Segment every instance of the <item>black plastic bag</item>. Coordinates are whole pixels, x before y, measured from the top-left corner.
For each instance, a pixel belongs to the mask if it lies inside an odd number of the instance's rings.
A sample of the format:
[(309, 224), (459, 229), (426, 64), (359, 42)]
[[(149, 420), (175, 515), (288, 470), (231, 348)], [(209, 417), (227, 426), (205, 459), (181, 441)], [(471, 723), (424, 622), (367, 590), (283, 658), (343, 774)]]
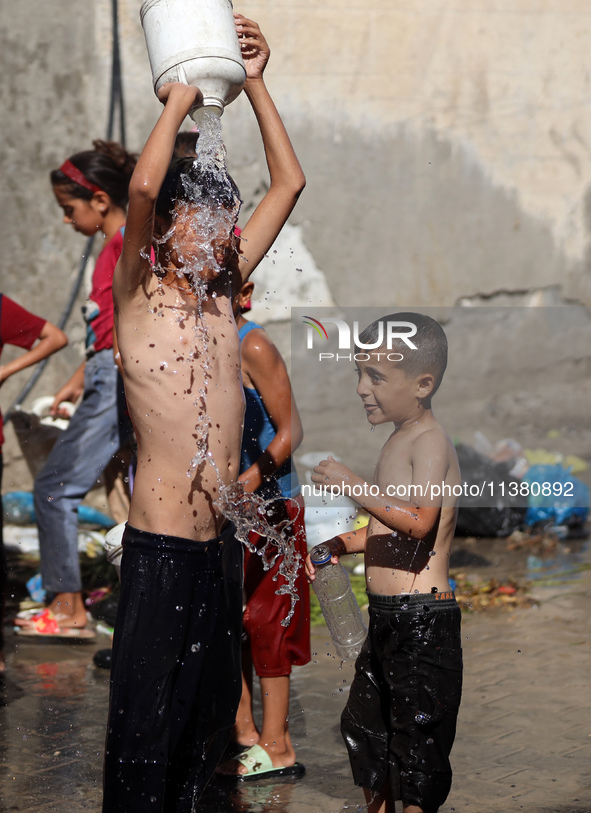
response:
[[(519, 485), (522, 481), (510, 475), (507, 463), (497, 463), (468, 446), (463, 444), (457, 444), (456, 449), (460, 466), (462, 485), (466, 484), (464, 491), (469, 492), (471, 485), (481, 489), (484, 483), (482, 496), (460, 496), (459, 509), (456, 531), (457, 536), (494, 537), (507, 537), (515, 530), (523, 526), (527, 509), (527, 496), (519, 495)], [(511, 491), (516, 492), (516, 496), (511, 496)]]

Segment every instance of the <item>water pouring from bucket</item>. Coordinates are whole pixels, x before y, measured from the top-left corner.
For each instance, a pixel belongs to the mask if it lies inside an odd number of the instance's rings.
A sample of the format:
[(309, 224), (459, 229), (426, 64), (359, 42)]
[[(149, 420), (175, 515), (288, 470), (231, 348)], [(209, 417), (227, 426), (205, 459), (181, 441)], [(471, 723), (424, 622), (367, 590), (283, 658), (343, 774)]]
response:
[(189, 114), (196, 120), (200, 117), (200, 109), (208, 109), (221, 116), (225, 107), (238, 96), (245, 82), (246, 73), (234, 21), (231, 0), (144, 0), (140, 10), (140, 17), (144, 31), (156, 94), (166, 82), (181, 82), (199, 87), (203, 94), (203, 102)]

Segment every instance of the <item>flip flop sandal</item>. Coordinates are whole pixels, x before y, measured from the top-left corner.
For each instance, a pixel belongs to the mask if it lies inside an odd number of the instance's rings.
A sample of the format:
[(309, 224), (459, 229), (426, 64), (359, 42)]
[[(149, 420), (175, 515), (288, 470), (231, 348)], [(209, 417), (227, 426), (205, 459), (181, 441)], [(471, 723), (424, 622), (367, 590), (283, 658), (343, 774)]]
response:
[(239, 781), (255, 781), (260, 778), (285, 777), (299, 778), (305, 775), (305, 767), (300, 763), (296, 763), (292, 766), (280, 767), (274, 766), (268, 753), (260, 746), (256, 744), (247, 749), (235, 757), (235, 761), (241, 764), (247, 769), (247, 773), (231, 775), (217, 773), (217, 778), (231, 779)]
[(61, 628), (52, 612), (47, 608), (31, 618), (32, 626), (23, 627), (15, 626), (14, 629), (15, 634), (24, 638), (37, 638), (60, 640), (69, 640), (74, 639), (88, 642), (96, 640), (96, 635), (94, 631), (83, 628)]
[(42, 605), (37, 604), (36, 606), (27, 609), (21, 610), (11, 619), (14, 621), (21, 620), (26, 621), (30, 621), (36, 616), (43, 612), (44, 608)]
[(240, 744), (236, 742), (230, 741), (227, 745), (221, 760), (221, 764), (232, 760), (236, 758), (236, 756), (242, 753), (249, 748), (249, 746)]

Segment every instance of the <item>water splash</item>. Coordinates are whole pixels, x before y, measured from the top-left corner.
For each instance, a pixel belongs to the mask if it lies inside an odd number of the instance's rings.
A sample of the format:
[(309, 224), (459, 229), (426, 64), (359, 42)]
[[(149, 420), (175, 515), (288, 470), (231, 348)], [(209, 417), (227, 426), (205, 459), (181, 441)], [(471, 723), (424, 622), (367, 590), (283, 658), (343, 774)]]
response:
[[(300, 564), (301, 556), (295, 549), (292, 539), (291, 530), (294, 520), (288, 519), (276, 524), (270, 522), (268, 516), (276, 500), (266, 500), (259, 495), (245, 491), (243, 484), (237, 482), (221, 488), (216, 505), (225, 517), (234, 523), (236, 530), (236, 537), (251, 551), (261, 557), (264, 570), (269, 570), (281, 556), (278, 571), (272, 578), (277, 581), (277, 575), (281, 575), (285, 581), (276, 591), (276, 595), (289, 595), (291, 603), (289, 612), (281, 622), (284, 627), (288, 626), (294, 614), (296, 603), (299, 599), (295, 584)], [(249, 535), (252, 530), (267, 541), (260, 547), (253, 546), (249, 539)]]
[[(229, 263), (236, 250), (235, 238), (233, 234), (242, 203), (237, 189), (226, 169), (226, 150), (221, 137), (221, 121), (213, 112), (205, 110), (199, 121), (200, 126), (196, 157), (186, 167), (180, 177), (183, 195), (175, 201), (171, 214), (171, 225), (163, 235), (153, 238), (158, 256), (154, 261), (145, 250), (140, 255), (149, 261), (153, 271), (161, 280), (171, 271), (181, 280), (187, 280), (193, 293), (201, 303), (211, 295), (207, 286)], [(172, 243), (174, 247), (174, 262), (169, 249)]]
[[(266, 500), (259, 496), (245, 492), (242, 484), (234, 483), (226, 486), (209, 446), (210, 419), (207, 410), (207, 389), (212, 380), (209, 357), (209, 338), (204, 319), (204, 303), (215, 296), (210, 284), (235, 258), (237, 251), (234, 231), (241, 205), (237, 190), (226, 169), (226, 150), (222, 140), (220, 117), (204, 109), (199, 116), (199, 134), (196, 157), (181, 177), (182, 199), (175, 202), (168, 231), (155, 240), (157, 260), (143, 254), (160, 280), (161, 289), (167, 276), (166, 286), (178, 288), (178, 310), (171, 310), (180, 325), (187, 315), (183, 309), (187, 281), (196, 301), (193, 347), (180, 363), (200, 363), (203, 374), (203, 385), (196, 390), (194, 402), (196, 418), (195, 430), (196, 448), (186, 474), (192, 480), (202, 466), (209, 465), (214, 469), (219, 495), (215, 505), (219, 511), (236, 526), (236, 537), (251, 550), (261, 556), (264, 569), (269, 570), (281, 556), (278, 571), (272, 578), (281, 575), (284, 581), (275, 592), (279, 595), (288, 594), (291, 600), (290, 610), (281, 625), (289, 626), (299, 597), (295, 587), (301, 556), (295, 550), (291, 532), (293, 521), (289, 519), (275, 524), (269, 521), (273, 500)], [(259, 549), (248, 542), (251, 530), (260, 535), (266, 541)], [(171, 271), (179, 279), (179, 286), (170, 281)]]

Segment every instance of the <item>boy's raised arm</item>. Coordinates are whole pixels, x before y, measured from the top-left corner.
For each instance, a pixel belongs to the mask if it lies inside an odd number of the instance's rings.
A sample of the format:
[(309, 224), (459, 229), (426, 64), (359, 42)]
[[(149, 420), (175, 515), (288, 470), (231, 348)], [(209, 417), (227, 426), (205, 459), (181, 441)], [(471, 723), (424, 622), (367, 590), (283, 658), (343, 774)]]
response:
[(242, 232), (243, 241), (243, 254), (240, 261), (240, 270), (244, 281), (260, 262), (275, 240), (295, 205), (299, 196), (305, 185), (305, 177), (295, 153), (284, 125), (264, 83), (263, 74), (270, 52), (266, 41), (257, 24), (239, 14), (234, 14), (247, 72), (247, 78), (244, 90), (253, 108), (262, 136), (270, 178), (270, 188), (255, 210)]
[(138, 288), (149, 271), (149, 263), (145, 255), (149, 256), (153, 232), (154, 208), (161, 187), (169, 167), (178, 130), (189, 111), (196, 103), (201, 93), (198, 88), (180, 83), (168, 83), (160, 89), (158, 97), (165, 106), (140, 155), (130, 182), (129, 191), (129, 204), (121, 258), (114, 275), (114, 286), (119, 294), (126, 292), (132, 293)]

